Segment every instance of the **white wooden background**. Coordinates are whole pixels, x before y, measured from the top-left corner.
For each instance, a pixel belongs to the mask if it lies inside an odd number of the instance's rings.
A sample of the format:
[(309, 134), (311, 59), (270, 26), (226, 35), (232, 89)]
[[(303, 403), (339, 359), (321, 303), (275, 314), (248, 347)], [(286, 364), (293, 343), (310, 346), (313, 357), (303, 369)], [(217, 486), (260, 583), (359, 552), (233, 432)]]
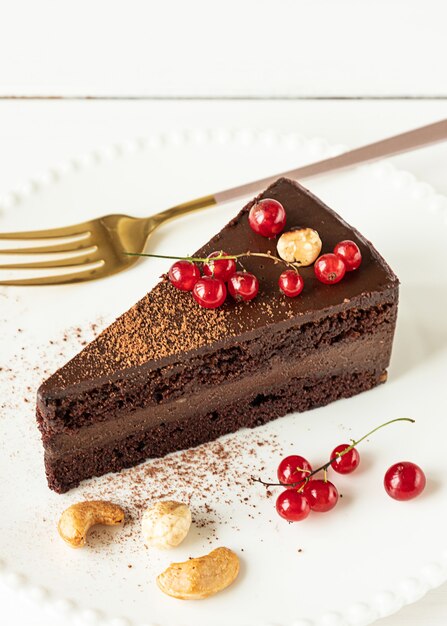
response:
[(446, 0), (221, 0), (75, 0), (0, 0), (0, 95), (83, 96), (282, 97), (311, 96), (333, 97), (346, 96), (447, 96)]
[[(0, 0), (0, 197), (33, 176), (66, 159), (102, 145), (148, 134), (154, 130), (193, 127), (268, 128), (291, 130), (353, 146), (447, 116), (447, 1), (439, 0), (228, 0), (217, 3), (211, 0)], [(423, 600), (380, 622), (380, 626), (445, 626), (447, 622), (447, 585), (427, 595)], [(394, 159), (397, 165), (408, 169), (447, 195), (447, 145), (441, 145)], [(31, 601), (0, 586), (1, 625), (10, 626), (60, 626), (60, 619), (37, 610)]]

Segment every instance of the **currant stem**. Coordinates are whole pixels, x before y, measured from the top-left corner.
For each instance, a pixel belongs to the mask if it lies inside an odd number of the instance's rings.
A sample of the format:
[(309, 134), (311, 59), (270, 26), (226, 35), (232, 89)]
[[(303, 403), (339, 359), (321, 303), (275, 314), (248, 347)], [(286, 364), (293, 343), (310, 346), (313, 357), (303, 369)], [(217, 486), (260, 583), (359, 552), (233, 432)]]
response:
[(292, 263), (284, 260), (274, 255), (269, 252), (265, 253), (247, 251), (247, 252), (230, 255), (220, 255), (212, 257), (202, 257), (180, 256), (163, 255), (157, 254), (124, 252), (125, 255), (165, 259), (180, 260), (185, 260), (198, 263), (208, 263), (209, 261), (224, 260), (237, 260), (244, 257), (248, 257), (253, 256), (271, 259), (275, 263), (282, 263), (298, 272), (298, 268), (301, 264), (298, 262)]
[(326, 472), (330, 465), (338, 458), (350, 452), (355, 447), (371, 435), (384, 427), (396, 422), (405, 421), (415, 423), (415, 420), (411, 418), (395, 418), (384, 423), (378, 426), (357, 440), (350, 439), (353, 443), (343, 450), (344, 451), (338, 453), (326, 463), (309, 473), (306, 477), (295, 483), (286, 484), (280, 483), (268, 483), (258, 478), (253, 478), (253, 480), (267, 487), (278, 486), (289, 488), (294, 488), (298, 487), (303, 483), (302, 488), (309, 481), (311, 477), (315, 475), (321, 471), (325, 472), (324, 476), (326, 481)]

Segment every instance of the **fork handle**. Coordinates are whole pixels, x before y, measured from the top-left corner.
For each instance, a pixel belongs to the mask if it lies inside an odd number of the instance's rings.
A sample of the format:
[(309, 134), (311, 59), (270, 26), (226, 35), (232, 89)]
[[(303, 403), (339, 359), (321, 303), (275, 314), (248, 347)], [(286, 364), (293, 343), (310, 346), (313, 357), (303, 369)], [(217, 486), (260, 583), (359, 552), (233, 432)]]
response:
[(301, 179), (325, 173), (408, 151), (442, 141), (447, 140), (447, 118), (438, 122), (381, 140), (308, 165), (254, 181), (216, 193), (213, 197), (217, 205), (244, 196), (252, 195), (267, 187), (277, 179), (281, 177), (286, 177), (294, 179)]
[(187, 202), (173, 207), (154, 216), (159, 218), (162, 222), (193, 211), (223, 203), (246, 196), (257, 194), (262, 189), (268, 186), (280, 177), (286, 177), (296, 179), (301, 179), (345, 168), (397, 154), (446, 140), (447, 136), (447, 118), (443, 120), (372, 143), (317, 162), (260, 179)]

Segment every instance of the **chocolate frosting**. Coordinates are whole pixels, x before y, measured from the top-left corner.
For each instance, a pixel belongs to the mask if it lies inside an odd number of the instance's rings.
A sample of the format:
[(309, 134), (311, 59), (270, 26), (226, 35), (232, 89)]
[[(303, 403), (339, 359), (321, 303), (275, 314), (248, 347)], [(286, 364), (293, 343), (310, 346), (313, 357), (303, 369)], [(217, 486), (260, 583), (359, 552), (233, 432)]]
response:
[[(367, 240), (318, 199), (296, 182), (282, 178), (270, 186), (259, 198), (275, 198), (283, 204), (287, 217), (286, 230), (296, 227), (310, 227), (318, 231), (323, 243), (322, 253), (331, 252), (338, 240), (353, 239), (361, 249), (363, 261), (358, 271), (347, 273), (342, 281), (335, 285), (325, 285), (317, 280), (312, 266), (300, 269), (306, 286), (298, 298), (285, 298), (278, 289), (278, 278), (284, 267), (269, 260), (253, 257), (243, 259), (243, 267), (257, 276), (260, 282), (260, 292), (254, 300), (248, 303), (237, 303), (229, 297), (221, 308), (212, 310), (199, 307), (190, 294), (175, 289), (166, 278), (133, 307), (120, 317), (73, 359), (43, 383), (39, 391), (41, 405), (45, 403), (45, 399), (61, 397), (68, 392), (75, 393), (78, 386), (93, 387), (103, 380), (112, 380), (140, 367), (155, 368), (186, 360), (204, 350), (209, 351), (233, 341), (258, 336), (270, 325), (295, 325), (298, 317), (303, 323), (355, 306), (365, 308), (382, 299), (384, 290), (395, 291), (398, 283), (397, 278), (379, 254)], [(255, 200), (244, 207), (236, 217), (195, 254), (203, 257), (216, 250), (223, 250), (229, 254), (252, 251), (276, 253), (276, 240), (269, 240), (253, 232), (248, 223), (248, 213)]]

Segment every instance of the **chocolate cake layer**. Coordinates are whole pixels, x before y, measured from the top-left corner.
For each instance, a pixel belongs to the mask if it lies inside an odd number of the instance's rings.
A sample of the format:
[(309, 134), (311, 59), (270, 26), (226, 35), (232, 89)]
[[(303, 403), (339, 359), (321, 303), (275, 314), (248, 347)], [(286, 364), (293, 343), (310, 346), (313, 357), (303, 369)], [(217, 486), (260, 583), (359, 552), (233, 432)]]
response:
[(257, 395), (210, 412), (195, 415), (193, 429), (190, 422), (183, 420), (159, 423), (139, 432), (103, 445), (91, 447), (57, 458), (45, 457), (45, 465), (48, 483), (53, 490), (63, 493), (78, 485), (81, 480), (109, 472), (115, 472), (142, 462), (146, 459), (161, 457), (172, 452), (199, 445), (240, 429), (257, 427), (293, 411), (301, 412), (328, 404), (342, 398), (347, 398), (374, 387), (386, 381), (386, 372), (374, 369), (335, 376), (288, 380)]
[(108, 421), (106, 429), (101, 422), (84, 426), (73, 433), (61, 433), (53, 436), (48, 442), (46, 453), (51, 456), (61, 456), (70, 451), (110, 442), (124, 438), (161, 423), (185, 421), (193, 421), (198, 413), (219, 410), (227, 405), (281, 386), (288, 379), (315, 379), (327, 375), (336, 376), (374, 369), (383, 372), (389, 364), (392, 334), (392, 328), (381, 328), (377, 331), (361, 337), (347, 344), (339, 343), (321, 349), (316, 353), (303, 358), (290, 358), (284, 359), (282, 354), (274, 357), (260, 367), (257, 372), (197, 391), (185, 397), (175, 399), (156, 406), (149, 406), (131, 413), (124, 411), (113, 420)]
[[(95, 423), (112, 420), (118, 415), (150, 406), (162, 406), (176, 398), (215, 386), (256, 371), (260, 363), (264, 363), (279, 354), (284, 358), (302, 359), (320, 349), (373, 332), (383, 325), (394, 327), (397, 314), (396, 292), (391, 290), (384, 303), (366, 310), (355, 308), (312, 322), (301, 324), (299, 320), (264, 336), (261, 340), (242, 341), (214, 352), (210, 350), (200, 357), (191, 357), (188, 363), (156, 369), (140, 368), (136, 371), (102, 384), (93, 391), (83, 390), (72, 396), (68, 393), (63, 402), (55, 406), (55, 413), (38, 421), (45, 441), (54, 434), (74, 431), (86, 424), (90, 424), (90, 414), (95, 415)], [(43, 413), (45, 409), (38, 400), (39, 410)]]
[[(177, 290), (165, 279), (73, 359), (41, 385), (38, 395), (38, 422), (46, 452), (46, 466), (50, 487), (63, 492), (81, 479), (137, 463), (149, 456), (157, 456), (212, 439), (222, 434), (267, 421), (292, 410), (305, 410), (377, 385), (389, 362), (397, 311), (398, 280), (374, 247), (359, 233), (299, 184), (281, 178), (258, 197), (279, 199), (287, 213), (287, 229), (302, 226), (317, 229), (323, 242), (322, 253), (331, 251), (338, 241), (349, 238), (358, 244), (363, 258), (360, 270), (348, 273), (337, 285), (325, 285), (316, 279), (312, 266), (300, 270), (306, 286), (299, 298), (285, 298), (278, 289), (278, 278), (284, 267), (258, 257), (243, 258), (244, 268), (257, 276), (261, 284), (258, 296), (249, 303), (237, 303), (230, 298), (216, 311), (199, 307), (190, 294)], [(227, 226), (194, 255), (206, 256), (216, 249), (230, 253), (275, 251), (276, 242), (255, 234), (248, 225), (248, 213), (254, 201), (248, 204)], [(330, 390), (330, 380), (339, 380), (343, 390)]]

